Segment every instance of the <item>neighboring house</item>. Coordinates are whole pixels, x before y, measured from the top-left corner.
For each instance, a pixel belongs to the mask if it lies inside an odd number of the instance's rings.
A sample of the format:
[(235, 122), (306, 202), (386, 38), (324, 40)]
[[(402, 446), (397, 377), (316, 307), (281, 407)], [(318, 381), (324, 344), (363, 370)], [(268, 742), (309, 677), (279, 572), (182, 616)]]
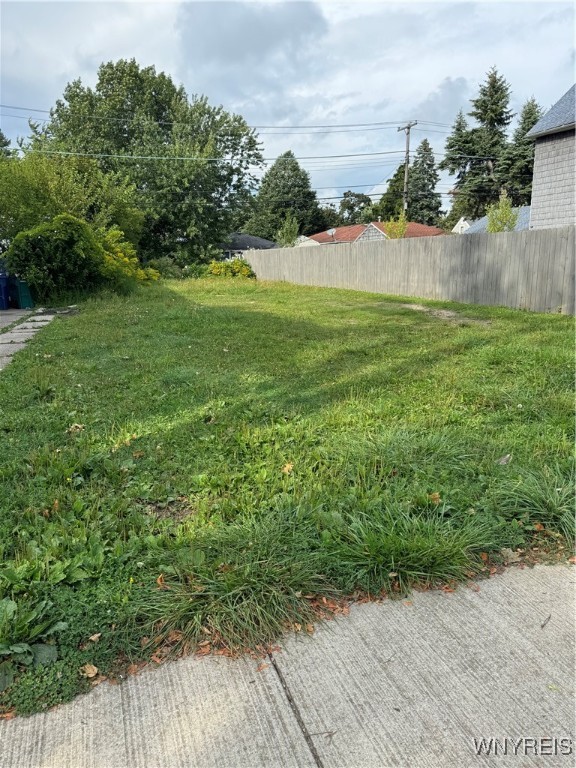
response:
[(232, 233), (227, 243), (221, 245), (224, 257), (226, 259), (243, 256), (243, 251), (269, 249), (280, 247), (277, 244), (266, 239), (242, 233)]
[[(319, 244), (333, 244), (359, 242), (370, 240), (381, 240), (388, 239), (385, 228), (385, 222), (372, 222), (368, 224), (357, 224), (344, 226), (315, 234), (309, 236), (309, 238)], [(413, 222), (408, 222), (404, 238), (437, 236), (447, 234), (442, 229)]]
[(319, 243), (307, 236), (302, 235), (297, 238), (295, 243), (295, 247), (300, 247), (315, 246), (319, 245)]
[(535, 141), (535, 152), (531, 204), (530, 229), (557, 227), (575, 223), (576, 214), (575, 201), (575, 164), (576, 160), (575, 143), (575, 103), (576, 85), (573, 85), (563, 97), (544, 115), (526, 135)]
[(471, 225), (469, 221), (465, 217), (461, 217), (457, 223), (452, 229), (452, 233), (458, 234), (462, 234), (466, 232)]
[[(523, 207), (514, 208), (513, 210), (518, 213), (517, 221), (513, 231), (520, 231), (529, 229), (531, 206), (521, 206)], [(482, 233), (486, 233), (488, 231), (487, 227), (488, 223), (488, 216), (485, 216), (475, 221), (462, 233), (466, 235)]]

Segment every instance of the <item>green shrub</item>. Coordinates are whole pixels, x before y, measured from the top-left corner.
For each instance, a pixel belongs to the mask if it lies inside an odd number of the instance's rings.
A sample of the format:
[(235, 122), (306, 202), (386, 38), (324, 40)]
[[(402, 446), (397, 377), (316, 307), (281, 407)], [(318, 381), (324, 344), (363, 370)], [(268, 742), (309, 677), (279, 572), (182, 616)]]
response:
[(102, 283), (104, 279), (101, 270), (104, 257), (104, 251), (96, 235), (87, 223), (69, 214), (63, 214), (55, 217), (52, 221), (41, 224), (28, 231), (20, 232), (14, 239), (6, 254), (6, 263), (9, 270), (28, 283), (36, 299), (40, 301), (73, 291), (89, 289)]
[(162, 278), (175, 279), (182, 279), (185, 275), (183, 269), (173, 258), (166, 256), (162, 256), (148, 261), (146, 266), (158, 272)]
[(115, 227), (108, 230), (99, 230), (98, 236), (103, 249), (103, 260), (101, 268), (101, 274), (108, 286), (121, 293), (128, 293), (139, 283), (156, 280), (160, 277), (160, 273), (149, 267), (143, 268), (138, 260), (135, 248), (126, 240), (122, 231)]
[(210, 261), (207, 272), (208, 276), (215, 276), (231, 278), (238, 277), (255, 278), (256, 276), (248, 262), (240, 258), (236, 258), (230, 261)]

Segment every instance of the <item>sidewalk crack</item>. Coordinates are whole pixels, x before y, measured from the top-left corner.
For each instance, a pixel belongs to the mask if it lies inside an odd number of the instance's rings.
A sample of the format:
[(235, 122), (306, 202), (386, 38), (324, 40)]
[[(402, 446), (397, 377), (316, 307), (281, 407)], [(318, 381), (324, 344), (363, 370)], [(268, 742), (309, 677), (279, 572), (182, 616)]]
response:
[(317, 750), (311, 735), (306, 726), (296, 703), (292, 695), (286, 680), (283, 675), (272, 653), (267, 653), (270, 661), (282, 686), (290, 707), (311, 753), (317, 768), (324, 768), (323, 762)]

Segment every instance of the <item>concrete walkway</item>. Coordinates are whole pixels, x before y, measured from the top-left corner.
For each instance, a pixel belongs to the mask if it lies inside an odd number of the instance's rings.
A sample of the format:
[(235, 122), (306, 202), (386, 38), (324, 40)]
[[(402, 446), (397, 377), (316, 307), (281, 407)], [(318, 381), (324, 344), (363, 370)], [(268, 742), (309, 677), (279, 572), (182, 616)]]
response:
[[(22, 310), (12, 309), (0, 311), (0, 370), (6, 367), (10, 362), (14, 354), (24, 348), (27, 341), (33, 337), (37, 331), (44, 327), (54, 318), (55, 314), (46, 313), (42, 310)], [(17, 324), (9, 330), (2, 330), (17, 322)]]
[[(6, 768), (247, 768), (297, 766), (315, 768), (433, 768), (495, 765), (528, 766), (573, 766), (575, 737), (574, 696), (574, 605), (576, 570), (567, 565), (508, 570), (505, 574), (453, 592), (416, 593), (410, 600), (353, 606), (349, 615), (320, 627), (312, 637), (287, 638), (281, 651), (261, 664), (252, 660), (232, 661), (222, 657), (188, 658), (145, 671), (120, 686), (100, 685), (89, 694), (45, 714), (0, 723), (0, 766)], [(498, 755), (478, 755), (474, 740), (499, 739)]]

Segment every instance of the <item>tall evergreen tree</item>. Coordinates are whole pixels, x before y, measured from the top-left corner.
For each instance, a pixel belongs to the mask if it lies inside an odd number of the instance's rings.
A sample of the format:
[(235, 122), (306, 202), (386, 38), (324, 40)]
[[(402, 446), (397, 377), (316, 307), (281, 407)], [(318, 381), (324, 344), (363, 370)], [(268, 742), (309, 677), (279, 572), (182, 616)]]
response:
[(373, 205), (371, 211), (371, 219), (374, 220), (379, 218), (383, 221), (391, 220), (400, 216), (403, 210), (403, 195), (405, 167), (402, 163), (394, 173), (392, 177), (389, 179), (387, 189), (378, 202)]
[(435, 225), (439, 218), (441, 206), (441, 195), (435, 191), (439, 178), (431, 145), (427, 139), (423, 139), (416, 151), (413, 162), (409, 170), (408, 199), (408, 220), (428, 225)]
[(497, 174), (501, 187), (505, 188), (511, 201), (514, 206), (530, 205), (531, 197), (535, 145), (533, 141), (525, 137), (543, 114), (543, 110), (532, 96), (523, 106), (518, 123), (513, 135), (512, 141), (506, 148), (499, 163)]
[(309, 235), (324, 230), (325, 220), (317, 200), (316, 193), (312, 190), (308, 173), (301, 168), (292, 151), (287, 151), (277, 159), (264, 175), (255, 202), (255, 210), (242, 229), (249, 234), (273, 240), (285, 221), (287, 210), (291, 211), (298, 223), (299, 234)]
[(506, 147), (506, 132), (514, 113), (509, 109), (510, 95), (510, 86), (503, 76), (499, 75), (495, 67), (488, 72), (486, 80), (480, 87), (477, 97), (471, 101), (472, 107), (468, 115), (476, 120), (476, 125), (469, 130), (462, 112), (459, 114), (452, 132), (447, 141), (445, 157), (438, 167), (456, 175), (455, 194), (461, 196), (467, 215), (475, 218), (484, 214), (488, 205), (499, 200), (500, 185), (497, 175), (498, 166)]
[(9, 157), (13, 155), (13, 152), (10, 148), (10, 141), (0, 129), (0, 158), (5, 157)]

